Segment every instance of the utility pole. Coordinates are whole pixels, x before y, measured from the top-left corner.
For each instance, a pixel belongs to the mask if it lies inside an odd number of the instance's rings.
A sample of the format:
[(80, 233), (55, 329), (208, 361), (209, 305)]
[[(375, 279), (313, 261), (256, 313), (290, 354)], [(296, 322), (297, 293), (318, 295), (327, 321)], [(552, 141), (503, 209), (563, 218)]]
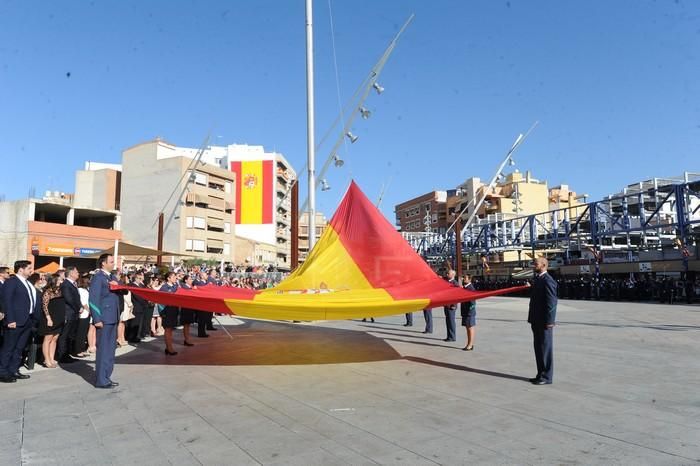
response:
[[(163, 250), (164, 223), (164, 213), (160, 211), (158, 218), (158, 231), (157, 244), (157, 248), (159, 252)], [(157, 257), (157, 265), (160, 267), (162, 264), (162, 255), (159, 254)]]
[(307, 95), (307, 152), (308, 174), (308, 211), (309, 219), (308, 223), (309, 231), (309, 250), (310, 252), (315, 244), (315, 188), (316, 190), (315, 169), (314, 110), (314, 75), (313, 52), (313, 23), (312, 0), (306, 0), (306, 45)]
[(291, 194), (291, 256), (290, 271), (294, 271), (298, 265), (299, 261), (299, 220), (298, 203), (299, 193), (298, 182), (293, 184)]

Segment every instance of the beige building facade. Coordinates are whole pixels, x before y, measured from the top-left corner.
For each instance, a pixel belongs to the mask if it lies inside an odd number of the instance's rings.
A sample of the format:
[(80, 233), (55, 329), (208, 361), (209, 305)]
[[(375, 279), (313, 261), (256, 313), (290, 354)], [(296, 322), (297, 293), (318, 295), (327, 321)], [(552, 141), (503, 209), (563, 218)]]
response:
[(194, 157), (180, 151), (177, 147), (162, 140), (158, 139), (127, 148), (122, 155), (122, 172), (121, 195), (122, 225), (125, 240), (149, 247), (157, 247), (158, 217), (162, 211), (164, 220), (163, 249), (187, 255), (220, 261), (234, 262), (235, 235), (234, 211), (235, 207), (235, 174), (217, 165), (205, 163), (194, 164)]

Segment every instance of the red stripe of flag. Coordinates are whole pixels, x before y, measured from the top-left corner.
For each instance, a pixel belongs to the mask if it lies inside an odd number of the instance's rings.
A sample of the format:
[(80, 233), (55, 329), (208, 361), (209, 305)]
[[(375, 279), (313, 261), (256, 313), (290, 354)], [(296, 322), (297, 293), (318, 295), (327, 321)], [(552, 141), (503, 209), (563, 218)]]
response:
[(231, 163), (231, 171), (235, 173), (235, 188), (236, 186), (235, 192), (236, 196), (235, 203), (235, 224), (241, 224), (241, 207), (242, 191), (241, 193), (242, 186), (241, 161), (235, 161)]
[(273, 222), (273, 182), (275, 178), (273, 171), (273, 160), (263, 160), (263, 201), (262, 206), (263, 210), (262, 215), (262, 224), (269, 224)]

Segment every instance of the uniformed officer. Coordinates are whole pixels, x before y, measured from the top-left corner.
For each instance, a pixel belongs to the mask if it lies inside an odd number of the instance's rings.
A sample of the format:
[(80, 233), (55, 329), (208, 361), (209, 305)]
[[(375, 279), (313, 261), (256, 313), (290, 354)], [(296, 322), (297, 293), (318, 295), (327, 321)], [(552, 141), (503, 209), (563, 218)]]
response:
[(98, 268), (91, 281), (89, 291), (89, 306), (93, 321), (96, 328), (97, 347), (95, 372), (96, 374), (95, 387), (107, 389), (117, 387), (118, 383), (112, 381), (111, 377), (113, 370), (116, 348), (116, 329), (119, 319), (119, 300), (117, 294), (110, 291), (110, 283), (117, 284), (110, 274), (114, 267), (114, 257), (109, 254), (102, 254), (97, 261)]

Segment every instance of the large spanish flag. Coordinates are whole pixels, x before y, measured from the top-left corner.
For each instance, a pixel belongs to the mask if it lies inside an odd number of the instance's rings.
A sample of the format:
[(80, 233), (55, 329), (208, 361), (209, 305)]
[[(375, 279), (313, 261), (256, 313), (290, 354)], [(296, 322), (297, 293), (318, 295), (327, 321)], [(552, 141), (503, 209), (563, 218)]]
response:
[(273, 187), (274, 177), (272, 160), (256, 160), (254, 161), (237, 161), (231, 163), (231, 170), (236, 173), (236, 224), (270, 224), (273, 220)]
[(206, 286), (197, 290), (178, 290), (175, 294), (137, 288), (128, 288), (153, 302), (214, 312), (226, 311), (236, 315), (260, 318), (286, 320), (322, 320), (358, 318), (374, 316), (393, 315), (514, 292), (526, 287), (518, 287), (489, 291), (470, 291), (454, 286), (437, 276), (361, 191), (353, 181), (339, 207), (322, 236), (303, 265), (275, 288), (264, 290), (253, 290), (223, 287)]

